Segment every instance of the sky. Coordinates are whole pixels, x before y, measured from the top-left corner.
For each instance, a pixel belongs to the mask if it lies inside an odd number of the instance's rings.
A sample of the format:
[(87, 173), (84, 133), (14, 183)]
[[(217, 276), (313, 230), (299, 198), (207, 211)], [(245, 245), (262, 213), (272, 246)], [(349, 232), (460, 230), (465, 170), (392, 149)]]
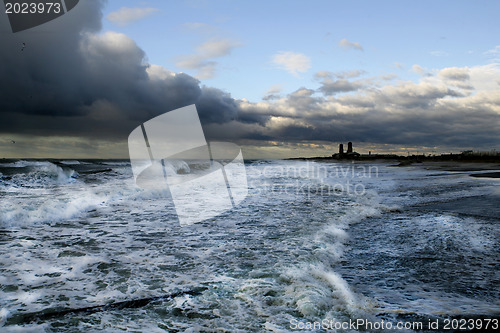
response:
[(498, 20), (500, 2), (494, 1), (255, 1), (197, 0), (176, 1), (108, 0), (85, 0), (60, 18), (28, 30), (12, 33), (6, 14), (0, 13), (0, 157), (37, 158), (128, 158), (127, 138), (132, 130), (151, 118), (191, 103), (197, 106), (207, 141), (228, 141), (241, 145), (245, 158), (276, 158), (329, 155), (337, 151), (338, 144), (351, 141), (359, 153), (443, 153), (473, 150), (487, 151), (500, 149), (500, 27)]

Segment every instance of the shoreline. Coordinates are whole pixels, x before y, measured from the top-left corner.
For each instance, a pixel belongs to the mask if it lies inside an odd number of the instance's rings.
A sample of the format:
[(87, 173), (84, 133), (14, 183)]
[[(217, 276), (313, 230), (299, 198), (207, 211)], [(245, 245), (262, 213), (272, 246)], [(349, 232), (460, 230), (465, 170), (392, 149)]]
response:
[(445, 161), (418, 161), (395, 159), (377, 158), (379, 159), (346, 159), (320, 158), (291, 158), (285, 160), (296, 160), (320, 162), (354, 163), (362, 164), (371, 163), (384, 163), (391, 164), (392, 167), (419, 167), (430, 170), (436, 170), (456, 172), (477, 172), (486, 171), (483, 173), (471, 173), (470, 176), (477, 178), (489, 178), (500, 179), (500, 161), (459, 161), (455, 160)]
[[(491, 178), (500, 179), (500, 163), (496, 162), (470, 162), (452, 161), (450, 162), (424, 162), (417, 164), (425, 168), (431, 170), (438, 170), (456, 172), (475, 172), (468, 175), (477, 178)], [(475, 173), (477, 172), (483, 172), (481, 173)]]

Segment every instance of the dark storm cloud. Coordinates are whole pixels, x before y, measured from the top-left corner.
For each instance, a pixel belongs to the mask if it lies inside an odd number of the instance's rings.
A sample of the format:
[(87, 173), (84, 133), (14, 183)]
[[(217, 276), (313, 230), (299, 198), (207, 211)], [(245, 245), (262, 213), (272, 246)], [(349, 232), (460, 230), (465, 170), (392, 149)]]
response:
[[(389, 117), (383, 113), (373, 111), (373, 115), (366, 115), (361, 118), (351, 114), (339, 114), (332, 121), (322, 123), (318, 122), (316, 126), (302, 126), (292, 125), (276, 129), (273, 138), (285, 138), (289, 141), (296, 142), (315, 140), (335, 142), (342, 141), (351, 141), (407, 145), (439, 146), (462, 147), (491, 145), (498, 146), (499, 139), (496, 130), (500, 123), (498, 115), (490, 114), (485, 118), (485, 113), (473, 120), (470, 114), (463, 115), (464, 123), (457, 125), (456, 116), (430, 117), (423, 118), (419, 115), (411, 115), (404, 118), (400, 117)], [(478, 126), (483, 128), (482, 132), (477, 131)], [(315, 120), (309, 120), (311, 124)]]
[[(489, 149), (497, 147), (500, 141), (500, 135), (498, 131), (500, 127), (500, 98), (497, 90), (485, 91), (474, 94), (465, 93), (455, 87), (454, 81), (449, 87), (446, 83), (450, 80), (449, 75), (442, 80), (435, 78), (423, 78), (417, 83), (406, 81), (378, 86), (376, 84), (368, 85), (353, 92), (336, 97), (323, 94), (311, 89), (302, 88), (282, 98), (259, 103), (240, 103), (240, 109), (254, 116), (252, 125), (260, 125), (250, 127), (240, 122), (232, 122), (229, 136), (235, 139), (282, 141), (292, 142), (325, 141), (329, 142), (352, 141), (386, 144), (434, 146), (449, 147), (475, 147)], [(491, 68), (478, 68), (474, 69), (480, 77), (492, 72)]]
[(207, 123), (224, 123), (233, 120), (237, 117), (238, 103), (227, 93), (215, 88), (203, 87), (201, 95), (197, 102), (197, 106), (199, 109), (200, 121)]
[[(222, 123), (235, 119), (238, 112), (238, 103), (230, 95), (215, 88), (201, 87), (198, 80), (186, 74), (170, 72), (159, 66), (152, 66), (146, 63), (146, 54), (129, 38), (123, 34), (108, 32), (100, 35), (103, 0), (82, 1), (75, 9), (58, 19), (36, 28), (15, 34), (11, 33), (6, 16), (2, 16), (0, 26), (1, 32), (0, 69), (0, 131), (4, 133), (25, 133), (41, 135), (63, 135), (125, 139), (131, 130), (146, 120), (170, 110), (192, 104), (197, 104), (202, 121), (206, 123)], [(251, 122), (251, 117), (242, 118)]]
[[(42, 26), (14, 34), (11, 31), (6, 15), (0, 15), (1, 48), (0, 53), (0, 88), (1, 94), (0, 111), (17, 112), (32, 114), (47, 114), (54, 115), (64, 113), (75, 104), (75, 100), (82, 102), (80, 77), (83, 58), (77, 53), (81, 32), (95, 32), (101, 28), (100, 3), (96, 1), (86, 1), (71, 12), (78, 10), (78, 15), (67, 14)], [(23, 42), (26, 47), (22, 49)]]
[[(394, 86), (388, 86), (357, 95), (347, 96), (337, 99), (308, 96), (311, 104), (309, 109), (303, 99), (301, 109), (318, 111), (302, 115), (300, 123), (292, 122), (288, 125), (277, 126), (271, 131), (275, 138), (286, 138), (290, 141), (320, 140), (333, 142), (350, 140), (362, 142), (411, 145), (463, 147), (497, 147), (500, 141), (498, 130), (500, 126), (500, 114), (495, 110), (500, 104), (500, 99), (493, 93), (480, 97), (466, 96), (439, 84), (415, 83), (406, 83)], [(287, 119), (296, 119), (297, 115), (290, 115)]]
[[(163, 67), (146, 63), (146, 53), (126, 35), (110, 32), (100, 34), (102, 0), (85, 0), (63, 17), (34, 29), (12, 34), (5, 15), (0, 19), (0, 133), (40, 136), (70, 136), (88, 139), (103, 139), (125, 142), (129, 132), (145, 121), (170, 110), (196, 103), (207, 139), (228, 140), (238, 142), (299, 142), (320, 140), (334, 142), (342, 140), (387, 144), (470, 146), (498, 145), (500, 122), (500, 95), (497, 84), (489, 90), (471, 92), (473, 84), (482, 83), (493, 75), (498, 82), (498, 70), (494, 68), (446, 68), (433, 77), (422, 77), (419, 82), (380, 83), (378, 79), (359, 79), (365, 72), (358, 70), (340, 73), (318, 72), (315, 77), (320, 81), (320, 89), (301, 88), (285, 96), (271, 95), (259, 103), (233, 99), (229, 93), (216, 88), (201, 86), (199, 80), (183, 73), (173, 73)], [(473, 71), (478, 79), (473, 81)]]

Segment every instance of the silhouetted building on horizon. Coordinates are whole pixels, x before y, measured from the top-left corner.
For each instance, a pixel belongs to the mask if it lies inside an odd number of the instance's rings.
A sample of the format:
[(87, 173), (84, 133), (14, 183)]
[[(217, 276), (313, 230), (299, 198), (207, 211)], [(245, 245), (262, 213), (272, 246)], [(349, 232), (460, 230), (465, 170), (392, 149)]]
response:
[(353, 151), (353, 146), (352, 142), (348, 142), (347, 152), (345, 154), (344, 151), (344, 146), (341, 142), (339, 145), (339, 152), (332, 155), (332, 158), (336, 158), (338, 159), (345, 158), (349, 159), (350, 158), (356, 158), (360, 156), (360, 154), (356, 152)]

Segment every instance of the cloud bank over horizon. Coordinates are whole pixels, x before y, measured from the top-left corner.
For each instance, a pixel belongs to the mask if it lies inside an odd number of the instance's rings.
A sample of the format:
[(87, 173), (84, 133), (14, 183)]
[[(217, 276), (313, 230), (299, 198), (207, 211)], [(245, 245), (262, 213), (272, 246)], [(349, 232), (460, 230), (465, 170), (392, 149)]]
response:
[[(100, 156), (113, 151), (126, 157), (125, 143), (130, 131), (145, 121), (170, 110), (192, 104), (196, 104), (208, 140), (223, 140), (251, 146), (300, 145), (313, 147), (319, 142), (334, 144), (342, 140), (377, 145), (423, 146), (427, 147), (497, 149), (500, 139), (500, 66), (497, 62), (471, 67), (447, 67), (428, 70), (415, 63), (411, 70), (421, 75), (416, 81), (398, 79), (396, 74), (371, 76), (361, 69), (339, 72), (324, 70), (315, 73), (310, 85), (284, 95), (276, 85), (262, 101), (235, 100), (228, 91), (203, 85), (200, 79), (213, 76), (214, 66), (213, 59), (230, 54), (232, 49), (243, 44), (229, 39), (212, 39), (199, 45), (196, 52), (179, 60), (184, 67), (199, 69), (198, 78), (182, 73), (175, 73), (164, 67), (149, 63), (145, 52), (127, 35), (111, 31), (103, 32), (101, 26), (103, 1), (82, 1), (73, 13), (33, 30), (16, 34), (6, 33), (10, 29), (4, 17), (0, 23), (3, 47), (0, 51), (0, 131), (3, 138), (23, 135), (34, 138), (51, 138), (63, 145), (60, 138), (74, 138), (81, 149)], [(279, 52), (274, 54), (273, 63), (294, 75), (304, 75), (310, 68), (310, 58), (300, 53)], [(122, 21), (127, 22), (155, 11), (126, 12)], [(86, 140), (108, 142), (108, 147), (96, 152), (94, 145), (84, 146)], [(339, 45), (349, 49), (363, 51), (362, 45), (343, 39)], [(27, 48), (21, 50), (22, 42)]]

